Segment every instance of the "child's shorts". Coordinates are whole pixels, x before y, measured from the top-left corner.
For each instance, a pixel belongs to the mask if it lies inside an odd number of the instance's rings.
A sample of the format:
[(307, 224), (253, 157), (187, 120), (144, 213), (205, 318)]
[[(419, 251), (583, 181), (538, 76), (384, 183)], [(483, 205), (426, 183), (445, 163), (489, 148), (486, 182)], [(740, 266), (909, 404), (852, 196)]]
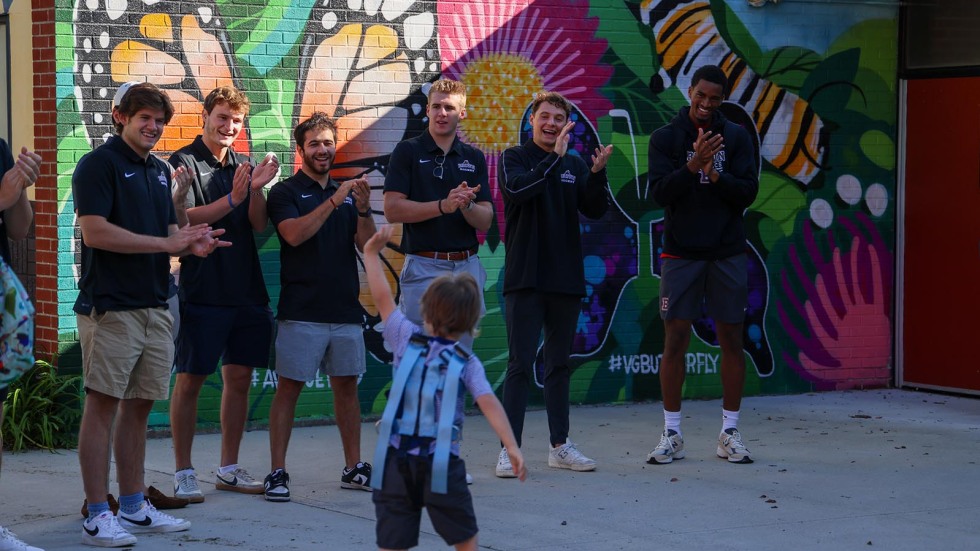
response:
[(400, 455), (394, 448), (389, 447), (383, 471), (384, 477), (381, 491), (375, 490), (372, 495), (376, 510), (376, 534), (378, 547), (389, 549), (406, 549), (417, 546), (422, 508), (426, 508), (434, 528), (449, 546), (466, 541), (476, 535), (478, 531), (471, 495), (465, 480), (466, 471), (464, 461), (454, 455), (450, 455), (448, 470), (447, 494), (431, 493), (431, 456)]

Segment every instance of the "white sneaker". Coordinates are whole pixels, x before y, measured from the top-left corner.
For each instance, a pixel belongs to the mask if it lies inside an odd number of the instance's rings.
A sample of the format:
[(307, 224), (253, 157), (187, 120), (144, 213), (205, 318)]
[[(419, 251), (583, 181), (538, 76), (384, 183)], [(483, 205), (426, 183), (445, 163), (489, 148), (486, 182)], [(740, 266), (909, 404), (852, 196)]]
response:
[(263, 483), (255, 479), (242, 467), (238, 467), (229, 473), (225, 474), (216, 473), (216, 490), (222, 490), (233, 491), (248, 494), (261, 494), (265, 491)]
[(581, 472), (586, 471), (592, 471), (596, 469), (596, 462), (582, 454), (569, 439), (564, 445), (549, 449), (548, 466), (554, 468), (568, 469)]
[(465, 480), (467, 485), (469, 485), (473, 484), (474, 480), (472, 476), (472, 475), (467, 472), (465, 475)]
[(668, 464), (675, 460), (683, 459), (685, 457), (684, 446), (684, 442), (681, 436), (674, 429), (665, 429), (657, 446), (647, 455), (647, 464)]
[(183, 474), (175, 474), (174, 483), (174, 497), (186, 499), (191, 503), (203, 503), (205, 499), (199, 487), (195, 472), (192, 470)]
[(501, 448), (495, 470), (496, 476), (502, 478), (512, 478), (516, 477), (513, 471), (512, 465), (506, 448)]
[(86, 519), (83, 523), (82, 543), (86, 545), (104, 547), (119, 547), (136, 545), (137, 538), (125, 530), (120, 524), (117, 518), (108, 510), (91, 519)]
[(22, 541), (13, 533), (7, 529), (0, 526), (0, 551), (43, 551), (41, 548), (30, 546)]
[(720, 433), (716, 453), (719, 457), (724, 458), (733, 463), (748, 464), (754, 462), (749, 451), (742, 441), (741, 435), (737, 429), (731, 428)]
[(131, 515), (125, 514), (121, 509), (117, 514), (120, 526), (133, 532), (140, 533), (157, 533), (176, 532), (188, 530), (192, 526), (190, 522), (159, 511), (148, 501), (144, 501), (139, 511)]

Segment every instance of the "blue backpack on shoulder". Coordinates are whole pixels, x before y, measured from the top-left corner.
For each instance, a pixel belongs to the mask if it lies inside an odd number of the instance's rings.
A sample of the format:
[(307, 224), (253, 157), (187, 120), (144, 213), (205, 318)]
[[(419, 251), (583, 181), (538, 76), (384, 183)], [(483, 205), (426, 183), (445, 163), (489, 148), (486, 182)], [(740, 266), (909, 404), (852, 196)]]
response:
[[(371, 487), (377, 490), (381, 489), (390, 438), (393, 433), (408, 437), (416, 437), (430, 440), (434, 438), (436, 443), (432, 461), (431, 492), (443, 494), (447, 493), (448, 466), (451, 446), (458, 438), (453, 424), (462, 371), (471, 354), (459, 344), (441, 351), (437, 357), (427, 362), (427, 358), (433, 338), (420, 333), (412, 336), (403, 357), (395, 373), (388, 399), (379, 427), (379, 435), (373, 464), (381, 466), (381, 472), (371, 476)], [(441, 392), (441, 402), (437, 417), (436, 412), (437, 394)]]

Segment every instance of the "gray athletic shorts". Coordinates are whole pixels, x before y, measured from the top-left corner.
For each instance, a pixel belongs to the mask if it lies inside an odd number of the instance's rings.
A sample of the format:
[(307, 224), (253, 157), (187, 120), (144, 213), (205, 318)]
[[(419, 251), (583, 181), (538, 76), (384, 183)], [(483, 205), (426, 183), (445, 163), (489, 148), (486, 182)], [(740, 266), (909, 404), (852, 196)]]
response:
[(723, 259), (711, 261), (674, 258), (664, 258), (662, 262), (660, 293), (660, 314), (662, 319), (697, 320), (706, 315), (717, 322), (733, 324), (744, 322), (748, 290), (747, 277), (747, 258), (744, 253)]
[(279, 320), (277, 324), (277, 333), (275, 345), (276, 356), (275, 369), (278, 376), (298, 381), (310, 382), (314, 380), (318, 371), (325, 376), (357, 376), (366, 372), (366, 364), (363, 331), (360, 324), (317, 323), (286, 320)]

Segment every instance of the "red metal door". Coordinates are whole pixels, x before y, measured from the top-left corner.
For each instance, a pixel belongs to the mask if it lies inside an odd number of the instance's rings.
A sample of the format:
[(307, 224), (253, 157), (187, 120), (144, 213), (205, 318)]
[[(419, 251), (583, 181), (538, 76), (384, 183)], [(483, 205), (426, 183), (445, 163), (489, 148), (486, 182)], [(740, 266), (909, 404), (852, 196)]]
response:
[(903, 327), (902, 385), (980, 393), (980, 238), (980, 78), (945, 78), (907, 81), (904, 219), (904, 283), (900, 300), (904, 300)]

